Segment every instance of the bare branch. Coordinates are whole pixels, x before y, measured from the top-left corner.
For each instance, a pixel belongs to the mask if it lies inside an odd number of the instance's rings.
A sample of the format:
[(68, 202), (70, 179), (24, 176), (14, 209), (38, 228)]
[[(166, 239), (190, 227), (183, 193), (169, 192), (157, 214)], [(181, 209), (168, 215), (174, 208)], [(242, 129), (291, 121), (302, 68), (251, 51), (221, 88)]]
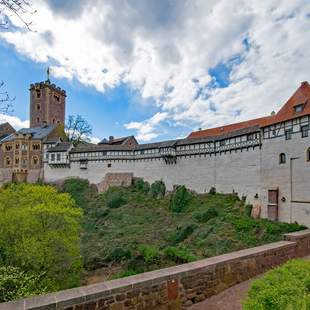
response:
[[(31, 27), (32, 23), (32, 22), (26, 20), (24, 17), (25, 14), (33, 14), (37, 11), (33, 9), (30, 2), (27, 0), (0, 0), (0, 16), (3, 15), (13, 14), (14, 15), (22, 22), (29, 31), (32, 31)], [(9, 25), (7, 20), (4, 20), (0, 25), (2, 27), (7, 29)]]
[(15, 97), (13, 98), (10, 97), (7, 91), (1, 91), (2, 86), (3, 88), (4, 83), (2, 80), (0, 83), (0, 113), (5, 114), (9, 114), (13, 112), (13, 107), (12, 103), (15, 99)]
[(92, 128), (90, 124), (83, 118), (79, 115), (76, 116), (70, 115), (66, 123), (65, 131), (69, 141), (73, 142), (75, 145), (82, 141), (89, 141), (92, 133)]

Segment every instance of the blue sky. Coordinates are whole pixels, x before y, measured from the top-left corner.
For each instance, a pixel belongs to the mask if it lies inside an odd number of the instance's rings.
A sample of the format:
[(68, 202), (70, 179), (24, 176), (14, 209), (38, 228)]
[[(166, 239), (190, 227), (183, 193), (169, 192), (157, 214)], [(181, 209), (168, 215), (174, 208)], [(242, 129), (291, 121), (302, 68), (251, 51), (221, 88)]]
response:
[(12, 26), (9, 30), (0, 29), (0, 80), (4, 80), (6, 90), (15, 98), (13, 119), (0, 114), (0, 121), (9, 120), (18, 127), (24, 125), (28, 117), (28, 84), (46, 79), (46, 67), (51, 66), (52, 81), (67, 91), (67, 115), (81, 114), (93, 127), (93, 137), (99, 139), (112, 135), (116, 136), (135, 135), (141, 143), (183, 137), (200, 127), (207, 128), (267, 115), (273, 110), (278, 110), (299, 85), (301, 81), (309, 80), (310, 64), (310, 55), (307, 51), (310, 38), (310, 2), (306, 0), (284, 1), (237, 0), (231, 1), (168, 0), (156, 1), (109, 0), (73, 1), (31, 0), (32, 6), (38, 13), (22, 15), (24, 19), (33, 21), (33, 31), (27, 31), (18, 19), (4, 11), (0, 17), (8, 20)]
[[(134, 134), (134, 130), (129, 130), (124, 127), (124, 124), (134, 120), (138, 122), (150, 117), (159, 110), (155, 104), (148, 100), (146, 105), (140, 97), (138, 91), (127, 87), (125, 83), (114, 88), (109, 89), (104, 93), (99, 92), (93, 87), (87, 87), (75, 80), (70, 81), (53, 77), (51, 81), (67, 91), (67, 96), (66, 115), (81, 115), (93, 126), (93, 136), (100, 139), (111, 135), (118, 136), (124, 136)], [(29, 119), (29, 85), (32, 83), (45, 80), (48, 63), (36, 63), (16, 52), (14, 48), (4, 42), (0, 42), (0, 66), (1, 78), (6, 84), (2, 87), (9, 93), (11, 97), (15, 97), (13, 104), (14, 111), (11, 114), (25, 121)], [(169, 139), (181, 134), (186, 135), (190, 129), (179, 126), (167, 129), (163, 128), (160, 134), (160, 139)]]

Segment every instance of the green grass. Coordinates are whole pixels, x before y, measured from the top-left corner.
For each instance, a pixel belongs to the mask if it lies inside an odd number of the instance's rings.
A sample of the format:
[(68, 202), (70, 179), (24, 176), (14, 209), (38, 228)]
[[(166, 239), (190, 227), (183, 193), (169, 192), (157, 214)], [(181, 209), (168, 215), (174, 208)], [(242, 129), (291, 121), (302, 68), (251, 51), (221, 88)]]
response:
[[(85, 181), (77, 180), (69, 180), (64, 186), (64, 190), (70, 193), (80, 207), (84, 209), (85, 216), (83, 222), (82, 251), (84, 259), (84, 269), (89, 270), (114, 266), (120, 266), (122, 271), (111, 275), (111, 278), (115, 278), (147, 271), (209, 257), (245, 248), (281, 240), (284, 233), (306, 228), (297, 224), (290, 224), (271, 222), (264, 219), (253, 219), (248, 216), (248, 211), (243, 202), (236, 196), (213, 193), (199, 195), (194, 193), (186, 194), (182, 188), (182, 195), (175, 197), (171, 194), (167, 194), (163, 197), (150, 193), (140, 181), (138, 185), (127, 188), (113, 188), (108, 193), (98, 194)], [(117, 192), (122, 199), (122, 203), (112, 208), (110, 202), (111, 192)], [(176, 205), (176, 201), (182, 201), (183, 197), (187, 197), (179, 210)]]

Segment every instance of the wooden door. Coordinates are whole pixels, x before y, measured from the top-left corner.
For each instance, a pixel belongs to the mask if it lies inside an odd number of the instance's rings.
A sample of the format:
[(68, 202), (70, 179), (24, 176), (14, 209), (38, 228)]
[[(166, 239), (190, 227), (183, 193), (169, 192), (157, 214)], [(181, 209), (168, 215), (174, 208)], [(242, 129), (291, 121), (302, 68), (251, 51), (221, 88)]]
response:
[(278, 219), (278, 189), (271, 189), (269, 190), (268, 191), (268, 219), (275, 221), (279, 220)]

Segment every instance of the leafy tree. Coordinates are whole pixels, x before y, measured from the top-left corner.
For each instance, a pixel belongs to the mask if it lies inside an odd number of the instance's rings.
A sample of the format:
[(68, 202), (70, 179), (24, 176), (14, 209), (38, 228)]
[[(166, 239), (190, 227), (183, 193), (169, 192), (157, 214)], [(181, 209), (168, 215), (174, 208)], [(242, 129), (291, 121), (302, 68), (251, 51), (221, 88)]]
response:
[(47, 287), (48, 290), (55, 290), (70, 287), (79, 284), (82, 265), (79, 242), (80, 222), (82, 211), (75, 207), (73, 199), (67, 194), (59, 194), (54, 187), (26, 184), (12, 184), (4, 188), (0, 189), (0, 260), (3, 265), (19, 267), (34, 274), (41, 274), (44, 270), (44, 275), (41, 279), (41, 284)]
[(92, 127), (82, 116), (78, 115), (76, 116), (70, 115), (67, 120), (65, 130), (67, 136), (69, 141), (74, 143), (76, 145), (81, 142), (84, 141), (89, 141), (92, 133)]

